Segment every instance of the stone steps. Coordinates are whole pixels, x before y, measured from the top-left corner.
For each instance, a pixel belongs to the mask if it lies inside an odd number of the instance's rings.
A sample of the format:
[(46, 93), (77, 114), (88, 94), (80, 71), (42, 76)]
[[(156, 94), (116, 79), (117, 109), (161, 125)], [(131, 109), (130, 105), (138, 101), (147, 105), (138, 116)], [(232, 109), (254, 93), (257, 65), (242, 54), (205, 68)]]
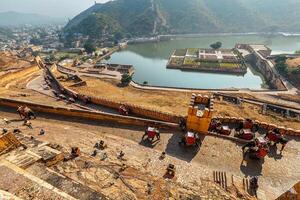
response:
[(8, 155), (5, 159), (6, 160), (15, 165), (19, 167), (24, 169), (28, 167), (41, 159), (42, 158), (38, 155), (28, 150), (24, 151), (21, 151), (14, 154), (14, 153)]
[(106, 197), (100, 193), (95, 191), (87, 186), (77, 182), (71, 179), (48, 168), (44, 167), (44, 165), (40, 163), (36, 163), (36, 164), (27, 169), (30, 173), (47, 182), (55, 187), (76, 198), (82, 200), (105, 200), (108, 198)]
[(27, 199), (28, 198), (35, 200), (43, 199), (47, 199), (70, 200), (75, 200), (78, 198), (75, 198), (54, 186), (39, 178), (33, 175), (27, 171), (8, 161), (3, 158), (0, 162), (0, 175), (3, 179), (0, 179), (0, 188), (21, 198)]

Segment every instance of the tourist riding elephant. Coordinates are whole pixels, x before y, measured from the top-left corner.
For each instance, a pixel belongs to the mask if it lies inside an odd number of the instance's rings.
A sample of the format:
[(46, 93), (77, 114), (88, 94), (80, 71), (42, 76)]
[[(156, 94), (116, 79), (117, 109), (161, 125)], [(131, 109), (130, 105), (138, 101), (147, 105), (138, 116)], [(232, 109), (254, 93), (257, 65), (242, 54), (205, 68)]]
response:
[(19, 106), (17, 110), (17, 111), (19, 114), (21, 119), (34, 119), (36, 118), (34, 113), (31, 109), (26, 106)]

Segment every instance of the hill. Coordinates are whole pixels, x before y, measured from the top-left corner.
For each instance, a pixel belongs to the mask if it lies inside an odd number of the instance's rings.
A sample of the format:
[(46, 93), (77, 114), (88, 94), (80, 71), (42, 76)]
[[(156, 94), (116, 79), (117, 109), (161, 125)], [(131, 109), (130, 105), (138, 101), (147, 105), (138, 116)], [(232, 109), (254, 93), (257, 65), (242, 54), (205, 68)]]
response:
[[(88, 33), (83, 32), (86, 26), (93, 26), (93, 20), (87, 23), (86, 19), (95, 14), (101, 14), (100, 20), (103, 21), (104, 17), (111, 20), (115, 28), (112, 28), (110, 34), (114, 34), (116, 29), (119, 32), (130, 34), (134, 36), (145, 36), (159, 34), (199, 33), (241, 32), (275, 32), (279, 31), (288, 32), (300, 32), (300, 21), (296, 20), (300, 11), (300, 1), (296, 0), (288, 0), (284, 1), (280, 0), (193, 0), (186, 1), (178, 0), (116, 0), (101, 4), (96, 4), (83, 12), (70, 21), (65, 28), (65, 32), (69, 34), (78, 33), (93, 36)], [(103, 26), (97, 27), (98, 36), (106, 29), (108, 24), (104, 23)]]
[(0, 26), (16, 26), (28, 24), (33, 25), (53, 24), (57, 24), (64, 23), (64, 20), (59, 18), (54, 18), (47, 16), (36, 14), (23, 13), (15, 12), (4, 12), (0, 13)]

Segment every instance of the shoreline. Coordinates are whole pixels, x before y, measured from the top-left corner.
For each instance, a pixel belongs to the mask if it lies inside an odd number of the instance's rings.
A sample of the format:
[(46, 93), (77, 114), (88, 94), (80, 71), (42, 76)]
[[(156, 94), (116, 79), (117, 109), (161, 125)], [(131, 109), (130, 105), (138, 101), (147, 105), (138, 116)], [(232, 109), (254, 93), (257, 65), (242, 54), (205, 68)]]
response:
[(150, 37), (148, 36), (130, 39), (131, 40), (127, 40), (128, 44), (132, 44), (158, 42), (179, 38), (195, 38), (199, 37), (216, 36), (248, 36), (255, 35), (260, 36), (264, 35), (269, 36), (274, 36), (293, 37), (300, 37), (300, 32), (291, 33), (289, 32), (278, 32), (274, 33), (268, 32), (255, 32), (235, 33), (228, 33), (224, 32), (226, 33), (196, 33), (176, 34), (164, 34)]

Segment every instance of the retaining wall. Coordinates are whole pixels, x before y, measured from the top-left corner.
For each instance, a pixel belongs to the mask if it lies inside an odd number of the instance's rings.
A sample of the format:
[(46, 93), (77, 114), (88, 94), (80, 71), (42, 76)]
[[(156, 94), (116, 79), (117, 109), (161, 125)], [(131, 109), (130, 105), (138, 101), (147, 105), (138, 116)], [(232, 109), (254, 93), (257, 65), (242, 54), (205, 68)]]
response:
[(127, 116), (123, 116), (112, 114), (100, 112), (90, 111), (75, 109), (61, 107), (57, 107), (45, 105), (37, 104), (25, 101), (13, 100), (12, 99), (0, 98), (0, 106), (6, 106), (17, 109), (17, 107), (21, 105), (25, 105), (29, 107), (33, 110), (38, 112), (55, 114), (63, 116), (72, 117), (77, 117), (82, 119), (86, 119), (100, 121), (113, 122), (121, 124), (128, 125), (143, 126), (143, 127), (155, 125), (163, 129), (172, 129), (176, 130), (180, 127), (176, 124), (153, 120), (149, 120), (140, 118)]

